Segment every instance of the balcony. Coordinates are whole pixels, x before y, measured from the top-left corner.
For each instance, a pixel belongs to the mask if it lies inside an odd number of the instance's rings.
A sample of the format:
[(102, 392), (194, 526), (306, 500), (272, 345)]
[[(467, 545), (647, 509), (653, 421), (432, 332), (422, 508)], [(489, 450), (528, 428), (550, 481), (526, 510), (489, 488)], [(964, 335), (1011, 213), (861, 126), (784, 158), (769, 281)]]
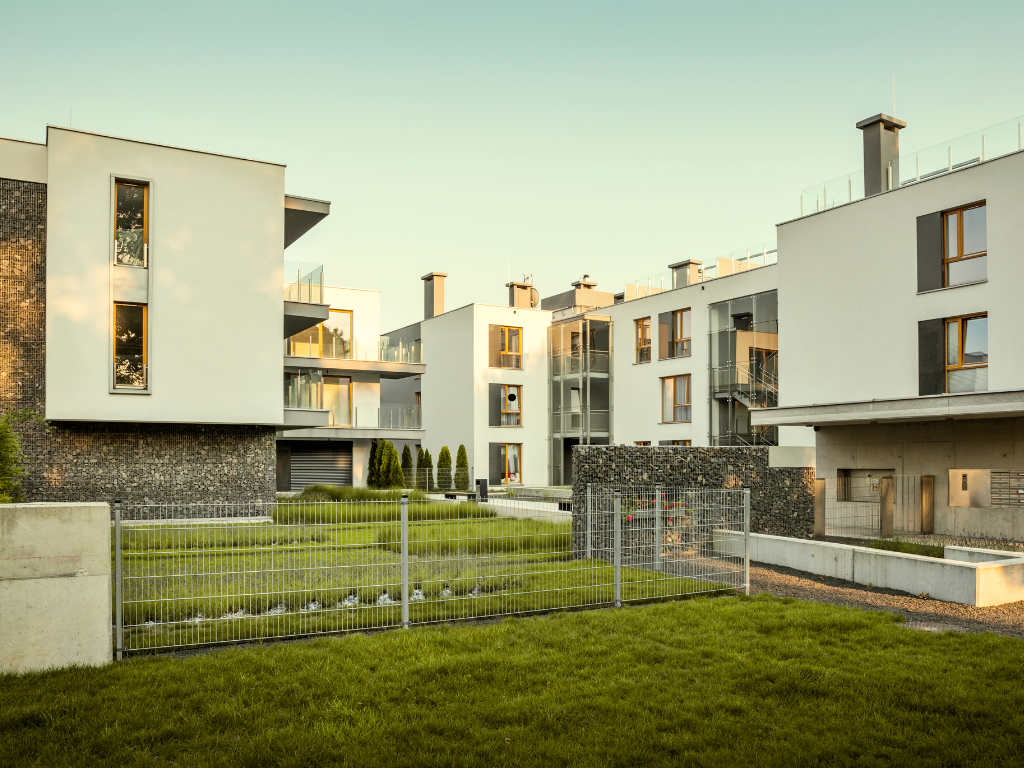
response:
[(758, 245), (739, 250), (708, 260), (706, 266), (703, 261), (692, 260), (684, 263), (692, 264), (695, 268), (688, 272), (682, 269), (670, 269), (627, 283), (624, 289), (624, 300), (628, 301), (653, 295), (670, 290), (734, 275), (777, 264), (777, 243), (773, 240)]
[[(323, 302), (323, 269), (321, 265), (314, 265), (301, 262), (285, 261), (285, 282), (283, 291), (284, 305), (284, 336), (286, 340), (295, 335), (329, 319), (329, 306)], [(289, 275), (295, 275), (295, 281), (288, 282)]]
[[(979, 164), (1022, 150), (1022, 126), (1024, 120), (1023, 116), (911, 153), (903, 154), (889, 166), (885, 188), (891, 190), (911, 185), (964, 168)], [(859, 170), (803, 190), (800, 196), (800, 217), (806, 216), (858, 201), (865, 198), (864, 172)]]
[(589, 409), (590, 410), (555, 411), (551, 412), (551, 428), (553, 437), (568, 436), (577, 436), (585, 434), (596, 435), (607, 435), (610, 430), (610, 410), (605, 410)]

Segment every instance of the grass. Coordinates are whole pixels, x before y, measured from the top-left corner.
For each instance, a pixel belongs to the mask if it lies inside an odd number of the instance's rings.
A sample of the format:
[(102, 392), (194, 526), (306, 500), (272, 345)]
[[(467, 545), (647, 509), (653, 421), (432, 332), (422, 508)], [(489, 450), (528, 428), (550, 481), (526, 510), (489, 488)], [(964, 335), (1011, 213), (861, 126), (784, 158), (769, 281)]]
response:
[(944, 547), (940, 545), (933, 545), (915, 542), (903, 541), (896, 539), (873, 539), (868, 543), (868, 547), (884, 550), (931, 557), (943, 559), (944, 555)]
[(454, 625), (227, 650), (184, 658), (144, 657), (105, 667), (0, 677), (0, 762), (5, 766), (425, 766), (912, 765), (916, 766), (1017, 765), (1024, 746), (1024, 692), (1019, 684), (1024, 643), (991, 635), (930, 634), (907, 631), (890, 614), (764, 597), (708, 599), (501, 621), (490, 625)]
[(363, 487), (345, 486), (340, 486), (328, 484), (314, 484), (305, 487), (296, 498), (302, 500), (331, 501), (379, 501), (383, 500), (398, 501), (403, 494), (407, 494), (411, 500), (428, 500), (427, 494), (421, 490), (411, 489), (372, 489)]

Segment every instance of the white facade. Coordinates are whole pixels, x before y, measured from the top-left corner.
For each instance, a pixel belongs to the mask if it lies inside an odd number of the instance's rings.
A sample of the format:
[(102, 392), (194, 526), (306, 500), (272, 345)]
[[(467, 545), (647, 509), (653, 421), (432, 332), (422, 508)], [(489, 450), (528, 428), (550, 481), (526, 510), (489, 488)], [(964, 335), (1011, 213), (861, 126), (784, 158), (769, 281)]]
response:
[[(522, 446), (522, 484), (547, 485), (548, 466), (547, 391), (547, 329), (551, 322), (551, 312), (535, 309), (472, 304), (420, 322), (426, 373), (421, 379), (423, 410), (424, 444), (436, 460), (442, 446), (448, 445), (454, 463), (459, 444), (465, 444), (473, 478), (489, 478), (490, 445), (504, 443)], [(489, 392), (491, 383), (522, 386), (522, 414), (520, 427), (489, 427)], [(492, 325), (522, 328), (522, 369), (490, 367), (489, 362), (489, 329)]]
[[(47, 135), (47, 247), (46, 418), (57, 420), (247, 424), (277, 424), (283, 418), (280, 389), (285, 166), (94, 135), (50, 126)], [(149, 268), (114, 266), (114, 179), (149, 184)], [(148, 379), (145, 389), (113, 388), (113, 303), (120, 300), (146, 303)]]

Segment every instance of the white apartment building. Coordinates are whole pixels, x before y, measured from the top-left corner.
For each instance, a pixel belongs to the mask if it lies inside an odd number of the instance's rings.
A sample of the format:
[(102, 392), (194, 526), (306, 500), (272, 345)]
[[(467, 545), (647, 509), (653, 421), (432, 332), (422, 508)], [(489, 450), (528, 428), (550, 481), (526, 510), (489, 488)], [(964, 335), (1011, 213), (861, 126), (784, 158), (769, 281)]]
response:
[(285, 194), (285, 165), (48, 126), (45, 143), (0, 139), (0, 306), (3, 316), (0, 361), (0, 410), (30, 408), (46, 418), (51, 426), (21, 425), (26, 461), (25, 489), (30, 500), (149, 500), (156, 501), (273, 499), (273, 431), (291, 422), (281, 400), (281, 338), (316, 323), (326, 306), (285, 300), (281, 293), (284, 249), (329, 213), (330, 203)]
[(864, 132), (865, 171), (804, 193), (804, 216), (778, 225), (780, 350), (779, 407), (753, 412), (752, 422), (762, 428), (801, 425), (815, 428), (818, 477), (930, 476), (934, 478), (934, 533), (1019, 539), (1024, 537), (1024, 361), (1015, 320), (1022, 280), (1021, 260), (1024, 238), (1024, 165), (1020, 119), (913, 154), (899, 155), (899, 136), (907, 124), (883, 114), (857, 124)]

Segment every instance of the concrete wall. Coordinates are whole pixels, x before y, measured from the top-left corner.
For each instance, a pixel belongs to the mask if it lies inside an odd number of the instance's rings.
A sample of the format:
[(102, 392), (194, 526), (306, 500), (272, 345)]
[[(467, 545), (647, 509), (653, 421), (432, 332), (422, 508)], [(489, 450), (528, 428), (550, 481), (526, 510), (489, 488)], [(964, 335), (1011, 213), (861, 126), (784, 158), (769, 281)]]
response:
[(1008, 508), (958, 508), (949, 506), (948, 469), (1007, 469), (1024, 471), (1024, 418), (1010, 419), (965, 419), (924, 422), (820, 427), (817, 433), (817, 472), (819, 477), (836, 478), (839, 469), (891, 469), (898, 475), (934, 475), (934, 533), (947, 535), (1015, 540), (1024, 540), (1024, 509)]
[[(426, 365), (426, 373), (421, 377), (422, 407), (422, 423), (426, 434), (422, 444), (430, 450), (435, 462), (441, 446), (448, 445), (454, 460), (460, 443), (465, 445), (470, 464), (474, 465), (475, 436), (474, 410), (474, 305), (469, 305), (422, 322), (421, 329), (423, 348), (423, 360)], [(476, 475), (486, 477), (476, 468)]]
[[(284, 167), (48, 127), (47, 338), (46, 417), (57, 420), (127, 421), (235, 424), (276, 424), (282, 417), (282, 286), (284, 219)], [(149, 395), (112, 393), (112, 175), (151, 181), (148, 322)]]
[[(918, 321), (981, 312), (989, 314), (989, 390), (1024, 389), (1024, 355), (1020, 354), (1018, 310), (1021, 260), (1024, 238), (1024, 154), (1018, 153), (778, 226), (780, 342), (780, 405), (789, 406), (918, 396)], [(917, 294), (917, 217), (981, 200), (987, 201), (988, 279), (985, 283)]]
[(112, 660), (111, 603), (111, 532), (109, 507), (105, 504), (25, 504), (21, 505), (0, 505), (0, 672), (20, 672), (72, 665), (102, 665)]
[[(710, 423), (708, 305), (729, 299), (772, 290), (777, 287), (778, 267), (773, 265), (707, 282), (666, 291), (603, 308), (601, 313), (610, 315), (613, 325), (613, 381), (614, 435), (617, 443), (628, 444), (646, 440), (657, 446), (661, 440), (691, 440), (693, 446), (709, 446)], [(691, 310), (691, 356), (658, 361), (658, 314), (687, 308)], [(691, 375), (692, 422), (688, 423), (661, 423), (661, 378), (684, 374)], [(650, 363), (635, 363), (635, 320), (650, 316), (652, 324), (652, 359)], [(791, 428), (780, 434), (780, 440), (793, 445), (813, 445), (813, 435), (809, 429)], [(780, 323), (780, 336), (786, 330)]]
[(45, 184), (47, 180), (47, 149), (45, 144), (10, 139), (0, 138), (0, 178), (28, 182)]

